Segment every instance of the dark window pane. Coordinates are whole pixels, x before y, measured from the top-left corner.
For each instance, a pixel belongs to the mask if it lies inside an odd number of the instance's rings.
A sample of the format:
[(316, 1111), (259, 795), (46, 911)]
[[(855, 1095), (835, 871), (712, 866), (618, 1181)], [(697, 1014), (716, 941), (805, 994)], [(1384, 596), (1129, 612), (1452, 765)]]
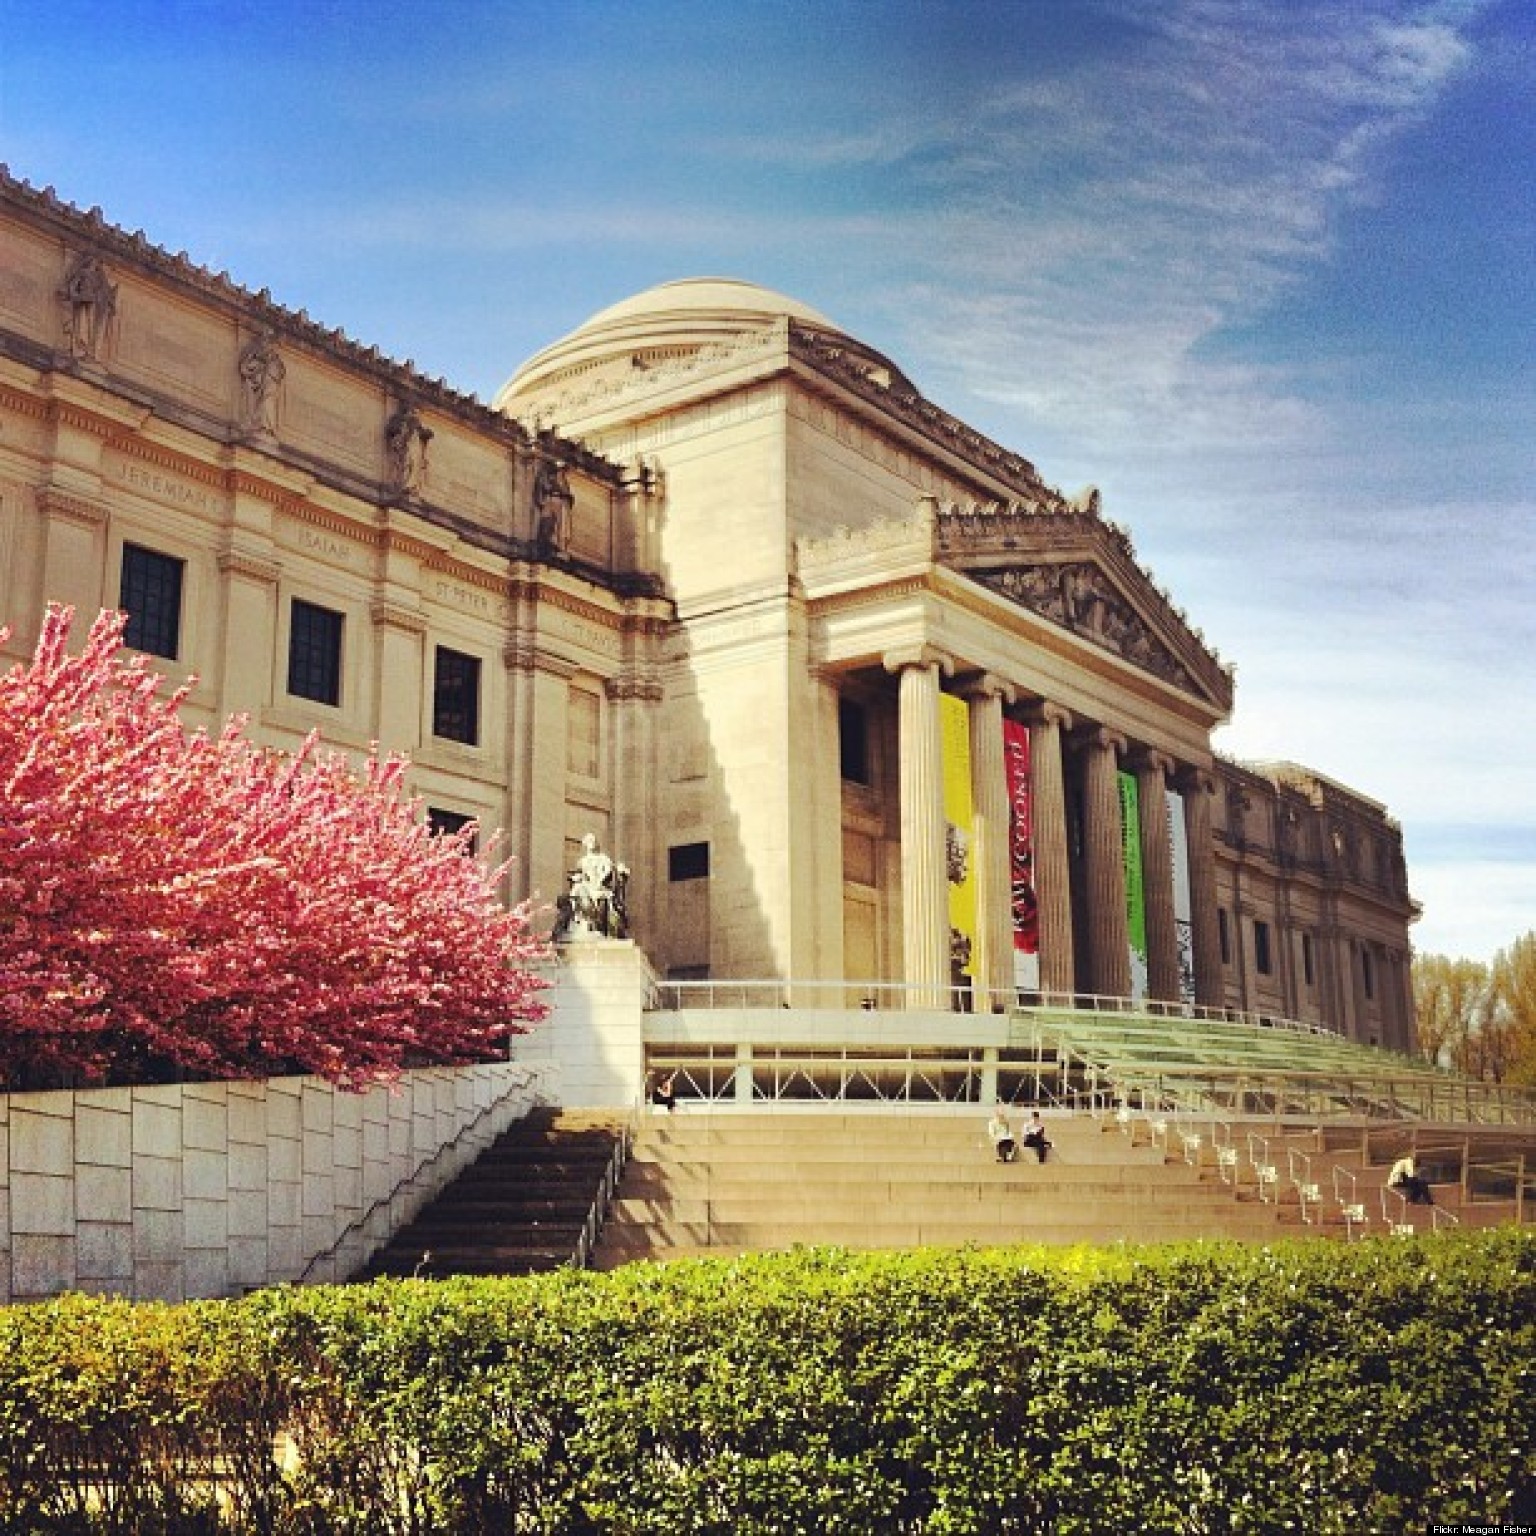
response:
[(844, 780), (866, 786), (871, 783), (870, 772), (867, 711), (863, 705), (854, 701), (844, 699), (839, 701), (839, 727), (841, 776)]
[(674, 846), (669, 849), (669, 881), (676, 882), (707, 878), (710, 872), (710, 845), (706, 842)]
[[(437, 807), (427, 807), (427, 821), (430, 831), (436, 836), (453, 836), (477, 819), (473, 816)], [(478, 847), (478, 833), (471, 838), (471, 847)]]
[(340, 698), (343, 615), (295, 598), (291, 611), (288, 675), (288, 694), (331, 705), (339, 705)]
[(437, 647), (435, 664), (433, 731), (436, 736), (473, 745), (478, 743), (480, 659), (443, 647)]
[(1271, 973), (1270, 930), (1266, 922), (1256, 921), (1254, 927), (1255, 951), (1256, 968), (1261, 975)]
[(180, 560), (136, 545), (124, 544), (119, 604), (129, 615), (123, 640), (129, 648), (172, 659), (179, 655), (179, 632), (184, 563)]

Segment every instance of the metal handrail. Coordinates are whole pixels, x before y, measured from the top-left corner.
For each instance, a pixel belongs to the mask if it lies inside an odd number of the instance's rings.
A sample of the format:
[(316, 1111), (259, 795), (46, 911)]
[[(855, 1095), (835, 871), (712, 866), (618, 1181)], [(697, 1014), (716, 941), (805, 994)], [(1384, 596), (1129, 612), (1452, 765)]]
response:
[[(365, 1212), (348, 1224), (330, 1246), (312, 1257), (294, 1284), (305, 1285), (317, 1266), (328, 1259), (334, 1259), (351, 1236), (362, 1231), (377, 1213), (390, 1204), (429, 1167), (457, 1148), (463, 1140), (475, 1132), (485, 1120), (502, 1107), (539, 1075), (536, 1069), (528, 1068), (522, 1071), (497, 1098), (485, 1106), (449, 1140), (421, 1160), (411, 1172), (400, 1179), (388, 1193), (375, 1200)], [(545, 1102), (542, 1097), (535, 1097), (533, 1108)]]
[(580, 1269), (587, 1268), (628, 1159), (637, 1130), (638, 1110), (632, 1108), (629, 1118), (621, 1125), (618, 1140), (606, 1166), (596, 1194), (584, 1222), (569, 1266)]

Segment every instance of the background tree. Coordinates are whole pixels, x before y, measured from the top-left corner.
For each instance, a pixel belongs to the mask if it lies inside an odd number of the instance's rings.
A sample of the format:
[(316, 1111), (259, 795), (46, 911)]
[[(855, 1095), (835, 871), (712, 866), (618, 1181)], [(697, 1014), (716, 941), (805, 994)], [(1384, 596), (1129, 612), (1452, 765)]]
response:
[(359, 775), (312, 737), (296, 755), (262, 749), (245, 740), (242, 718), (215, 737), (185, 731), (178, 711), (187, 689), (169, 693), (144, 660), (122, 655), (123, 615), (102, 614), (77, 657), (66, 652), (71, 611), (51, 607), (31, 662), (0, 677), (0, 1073), (11, 1083), (62, 1074), (87, 1080), (134, 1081), (180, 1071), (216, 1078), (307, 1071), (357, 1089), (413, 1066), (493, 1059), (543, 1010), (529, 966), (545, 949), (529, 935), (527, 907), (508, 910), (496, 893), (501, 873), (474, 856), (472, 826), (451, 837), (433, 837), (404, 786), (405, 760), (370, 758)]
[(1536, 1084), (1536, 930), (1517, 939), (1507, 948), (1496, 953), (1492, 967), (1492, 986), (1495, 1007), (1499, 1012), (1509, 1039), (1509, 1078), (1518, 1083)]
[(1473, 1045), (1489, 1005), (1491, 977), (1486, 963), (1434, 954), (1414, 956), (1411, 974), (1415, 1005), (1419, 1049), (1426, 1059), (1478, 1077), (1483, 1074), (1471, 1068)]

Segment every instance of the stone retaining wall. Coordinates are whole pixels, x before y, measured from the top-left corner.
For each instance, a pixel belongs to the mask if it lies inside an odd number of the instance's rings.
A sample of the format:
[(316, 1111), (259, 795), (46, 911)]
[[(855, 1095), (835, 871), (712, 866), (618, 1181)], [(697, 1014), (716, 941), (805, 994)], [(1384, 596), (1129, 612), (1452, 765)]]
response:
[(517, 1062), (407, 1072), (396, 1087), (349, 1095), (312, 1076), (255, 1081), (0, 1095), (0, 1302), (34, 1300), (72, 1289), (172, 1300), (228, 1295), (271, 1283), (344, 1279), (503, 1130), (526, 1114), (540, 1095), (541, 1073)]

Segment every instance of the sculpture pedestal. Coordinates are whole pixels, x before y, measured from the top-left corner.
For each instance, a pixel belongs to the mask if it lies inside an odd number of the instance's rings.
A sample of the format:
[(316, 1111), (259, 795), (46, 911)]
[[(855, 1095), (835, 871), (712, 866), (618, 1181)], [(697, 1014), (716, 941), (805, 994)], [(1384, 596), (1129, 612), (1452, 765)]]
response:
[(514, 1044), (513, 1059), (543, 1066), (552, 1098), (562, 1107), (630, 1109), (641, 1101), (644, 1090), (643, 1017), (656, 980), (647, 958), (633, 941), (592, 937), (572, 939), (556, 946), (556, 962), (545, 972), (552, 984), (544, 996), (550, 1008), (549, 1017)]

